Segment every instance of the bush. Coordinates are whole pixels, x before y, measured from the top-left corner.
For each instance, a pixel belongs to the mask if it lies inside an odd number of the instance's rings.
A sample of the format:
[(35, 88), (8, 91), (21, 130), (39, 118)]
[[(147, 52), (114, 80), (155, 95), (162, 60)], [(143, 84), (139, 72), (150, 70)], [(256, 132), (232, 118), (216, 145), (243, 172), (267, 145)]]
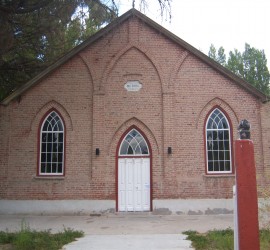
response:
[(11, 244), (15, 250), (57, 250), (61, 249), (64, 245), (69, 243), (73, 241), (77, 238), (81, 237), (85, 234), (81, 231), (76, 231), (69, 228), (64, 228), (65, 231), (54, 234), (52, 234), (50, 230), (44, 231), (40, 231), (31, 230), (29, 226), (22, 220), (21, 229), (19, 232), (13, 233), (9, 233), (8, 231), (4, 232), (0, 232), (0, 244)]
[[(197, 250), (233, 250), (234, 246), (234, 235), (233, 230), (229, 228), (230, 229), (222, 230), (216, 230), (210, 231), (204, 234), (201, 234), (195, 231), (187, 231), (183, 233), (187, 235), (188, 235), (187, 239), (192, 241), (192, 246)], [(263, 250), (269, 250), (270, 248), (270, 230), (268, 229), (262, 229), (264, 230), (260, 230), (260, 249)]]

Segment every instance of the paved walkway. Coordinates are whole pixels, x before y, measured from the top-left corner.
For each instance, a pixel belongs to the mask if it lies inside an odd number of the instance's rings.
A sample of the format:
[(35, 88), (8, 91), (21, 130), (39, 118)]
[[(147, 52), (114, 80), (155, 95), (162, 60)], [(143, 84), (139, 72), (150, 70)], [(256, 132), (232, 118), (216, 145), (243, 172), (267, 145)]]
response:
[(61, 231), (65, 228), (71, 228), (75, 230), (81, 230), (85, 233), (85, 237), (81, 238), (77, 241), (65, 246), (63, 249), (68, 250), (132, 250), (153, 250), (192, 249), (189, 241), (185, 240), (185, 236), (181, 233), (188, 230), (195, 230), (200, 232), (204, 232), (215, 229), (220, 229), (233, 228), (233, 215), (153, 215), (150, 213), (119, 213), (115, 214), (107, 214), (99, 216), (95, 215), (89, 216), (36, 216), (0, 215), (0, 230), (6, 230), (13, 231), (20, 230), (22, 223), (29, 226), (31, 229), (40, 230), (46, 230), (51, 229), (52, 232), (56, 232)]

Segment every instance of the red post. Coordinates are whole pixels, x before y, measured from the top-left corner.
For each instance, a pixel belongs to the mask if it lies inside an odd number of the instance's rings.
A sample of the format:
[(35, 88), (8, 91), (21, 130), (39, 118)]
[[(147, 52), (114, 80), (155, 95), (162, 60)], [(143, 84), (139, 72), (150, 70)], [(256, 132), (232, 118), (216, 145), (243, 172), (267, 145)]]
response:
[(236, 176), (237, 201), (238, 211), (238, 240), (239, 250), (260, 250), (259, 235), (258, 210), (257, 188), (256, 181), (256, 175), (254, 155), (254, 148), (252, 140), (244, 140), (238, 139), (235, 143)]

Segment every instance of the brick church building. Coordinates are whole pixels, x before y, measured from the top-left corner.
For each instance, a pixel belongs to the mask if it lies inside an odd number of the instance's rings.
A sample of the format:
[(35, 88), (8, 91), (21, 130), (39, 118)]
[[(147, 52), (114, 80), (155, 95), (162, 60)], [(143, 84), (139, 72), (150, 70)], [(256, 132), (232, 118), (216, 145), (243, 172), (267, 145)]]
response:
[(126, 212), (131, 211), (166, 211), (170, 213), (179, 213), (200, 214), (232, 211), (232, 188), (235, 182), (234, 149), (234, 141), (238, 138), (237, 129), (240, 120), (247, 119), (251, 125), (251, 136), (254, 143), (259, 186), (264, 184), (263, 178), (270, 166), (270, 109), (267, 96), (164, 28), (136, 10), (132, 9), (98, 32), (9, 96), (0, 103), (0, 213), (71, 213), (75, 214), (112, 211)]

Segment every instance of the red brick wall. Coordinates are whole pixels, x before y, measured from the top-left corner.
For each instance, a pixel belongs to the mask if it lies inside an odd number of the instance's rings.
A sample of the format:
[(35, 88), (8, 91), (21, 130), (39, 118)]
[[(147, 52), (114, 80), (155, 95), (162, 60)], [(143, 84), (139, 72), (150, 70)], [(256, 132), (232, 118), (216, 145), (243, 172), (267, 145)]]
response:
[[(0, 160), (1, 167), (0, 180), (0, 198), (5, 199), (116, 199), (116, 149), (122, 135), (130, 126), (135, 125), (147, 136), (152, 148), (152, 182), (153, 198), (231, 198), (234, 176), (206, 176), (205, 171), (204, 126), (206, 116), (213, 107), (220, 106), (228, 115), (233, 127), (233, 139), (238, 138), (236, 129), (241, 119), (248, 119), (252, 125), (252, 138), (254, 142), (258, 173), (263, 174), (263, 160), (268, 167), (269, 156), (263, 159), (263, 149), (266, 154), (270, 144), (266, 137), (262, 136), (261, 122), (261, 114), (267, 113), (262, 123), (263, 127), (267, 129), (270, 116), (269, 108), (263, 106), (256, 98), (234, 83), (167, 38), (138, 20), (134, 17), (86, 48), (46, 78), (23, 94), (20, 102), (14, 101), (7, 107), (1, 107), (0, 113), (1, 117), (0, 126), (1, 137)], [(64, 178), (36, 178), (38, 153), (38, 128), (43, 115), (53, 107), (62, 115), (66, 126), (66, 161)], [(123, 85), (129, 80), (139, 80), (142, 84), (142, 89), (137, 92), (127, 92)], [(172, 155), (167, 154), (167, 147), (172, 147)], [(95, 148), (100, 148), (100, 156), (95, 155)]]

